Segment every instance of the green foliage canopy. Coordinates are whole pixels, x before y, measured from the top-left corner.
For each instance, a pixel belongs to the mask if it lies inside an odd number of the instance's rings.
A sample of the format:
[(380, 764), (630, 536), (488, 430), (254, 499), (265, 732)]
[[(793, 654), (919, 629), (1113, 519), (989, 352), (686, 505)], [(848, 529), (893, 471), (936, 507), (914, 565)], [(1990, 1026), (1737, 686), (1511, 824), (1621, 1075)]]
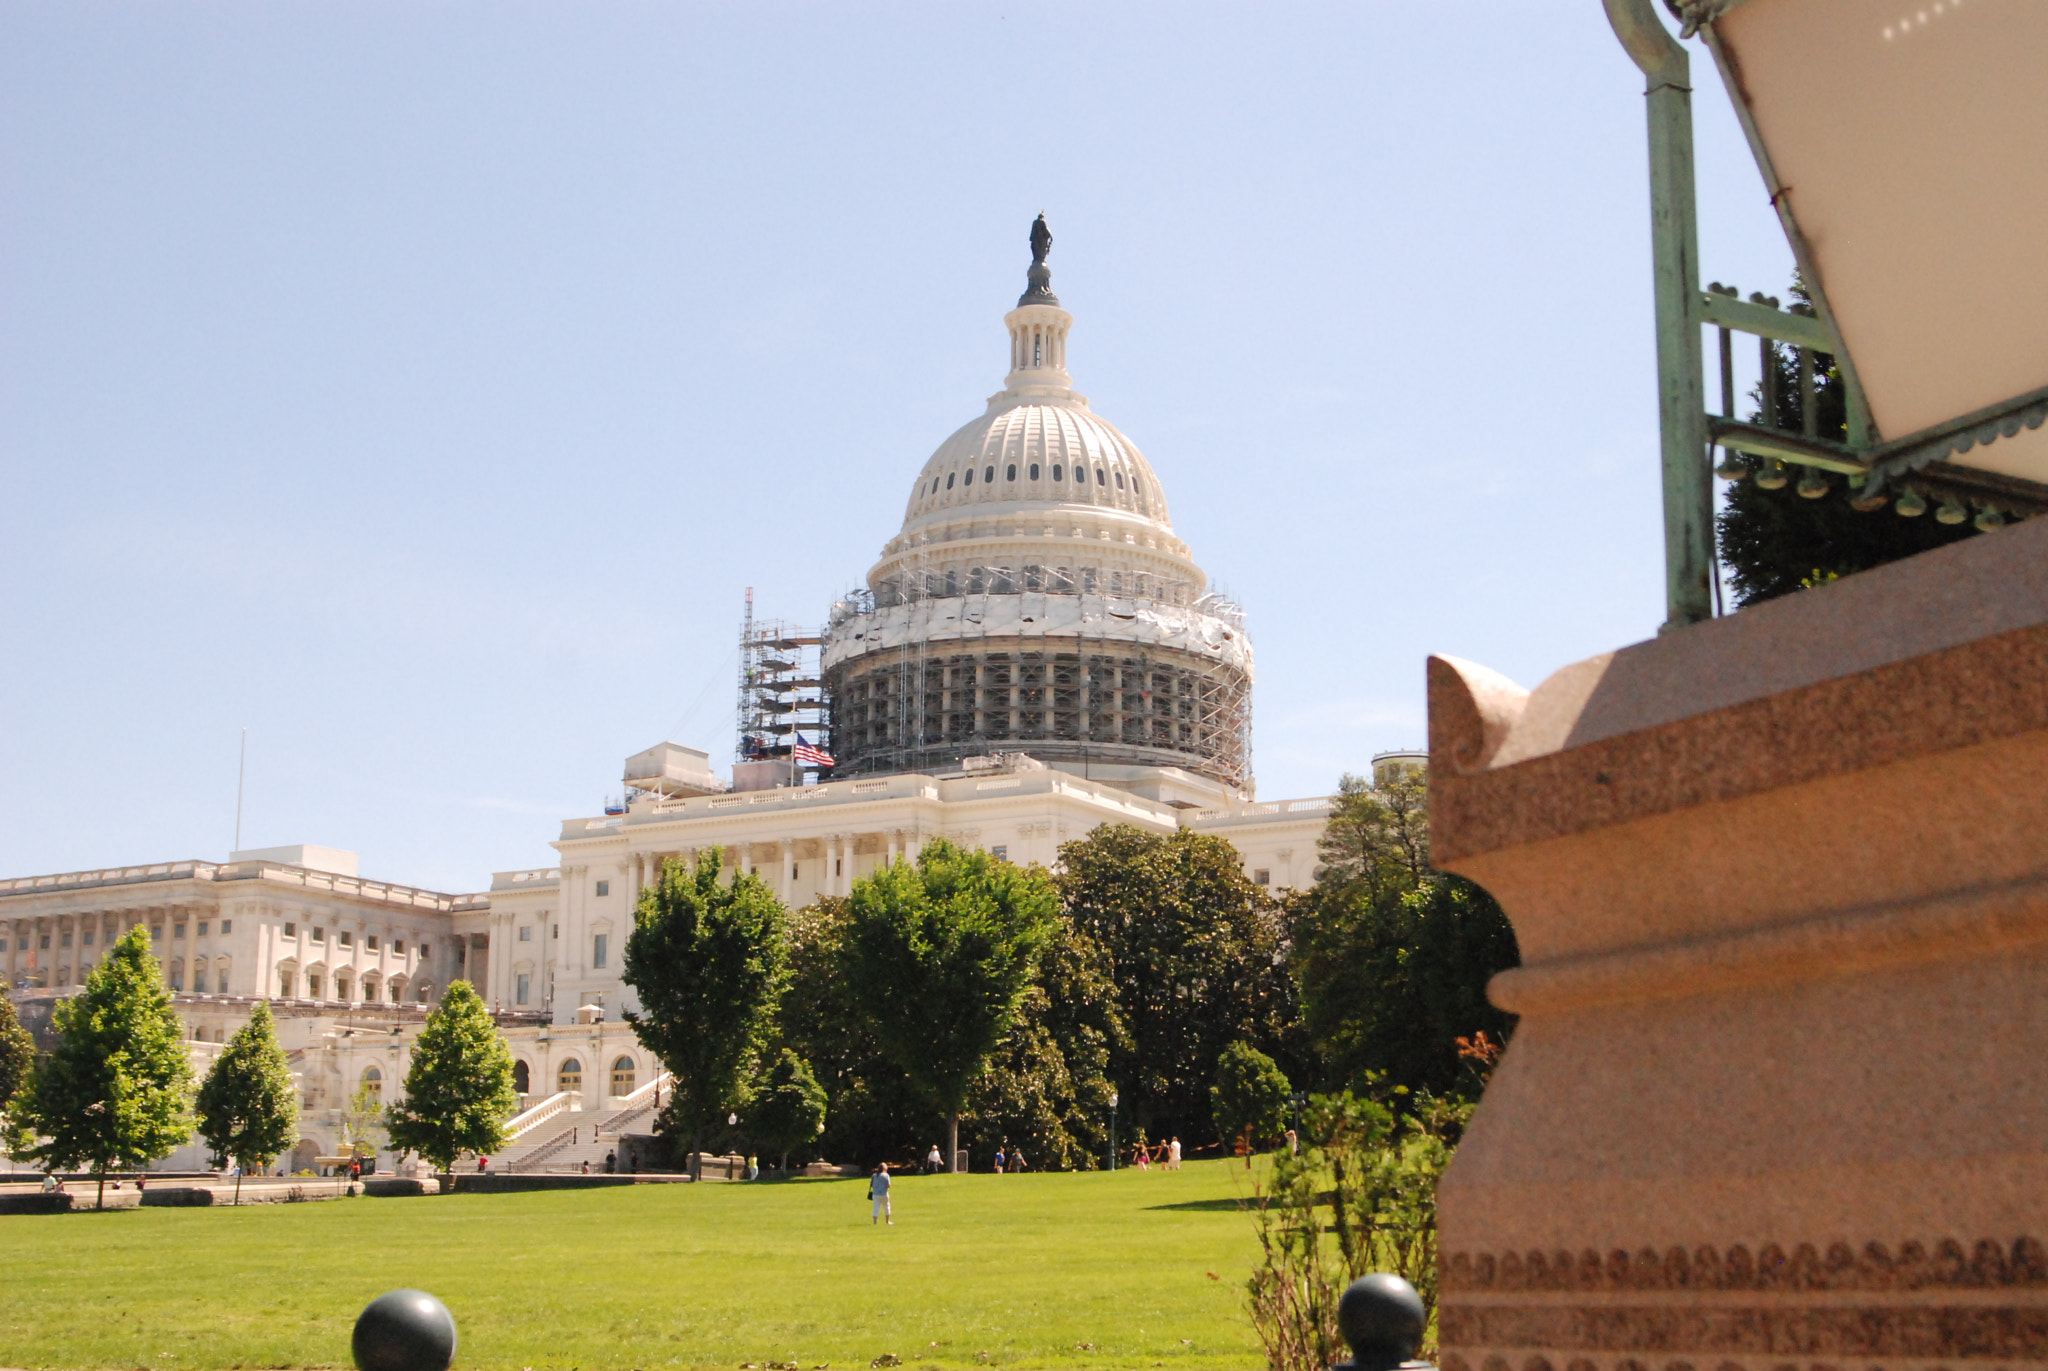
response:
[(249, 1021), (236, 1031), (210, 1069), (197, 1094), (198, 1128), (216, 1159), (232, 1159), (246, 1171), (262, 1171), (297, 1142), (298, 1099), (290, 1076), (288, 1060), (279, 1042), (267, 1000), (256, 1004)]
[(33, 1038), (21, 1024), (11, 999), (0, 993), (0, 1141), (10, 1153), (27, 1146), (30, 1140), (19, 1128), (9, 1122), (9, 1105), (27, 1085), (34, 1065), (35, 1051)]
[(1227, 1047), (1219, 1059), (1215, 1083), (1211, 1088), (1212, 1116), (1224, 1140), (1243, 1138), (1254, 1147), (1278, 1137), (1285, 1129), (1292, 1086), (1273, 1058), (1240, 1041)]
[(480, 996), (466, 980), (450, 983), (415, 1041), (405, 1085), (405, 1098), (385, 1109), (386, 1128), (395, 1149), (418, 1153), (441, 1171), (451, 1170), (456, 1156), (466, 1152), (486, 1155), (503, 1147), (504, 1125), (517, 1108), (512, 1056)]
[(191, 1138), (192, 1069), (181, 1023), (175, 1012), (145, 926), (137, 925), (110, 945), (81, 992), (58, 1003), (52, 1016), (58, 1039), (51, 1055), (37, 1066), (26, 1089), (14, 1101), (12, 1113), (17, 1126), (41, 1136), (27, 1153), (51, 1169), (89, 1168), (98, 1178), (103, 1198), (106, 1171), (141, 1166), (173, 1151)]
[(802, 1058), (789, 1048), (782, 1048), (761, 1087), (755, 1091), (746, 1128), (749, 1138), (780, 1159), (782, 1171), (787, 1172), (789, 1152), (814, 1141), (823, 1131), (827, 1110), (828, 1096)]
[(1056, 926), (1058, 897), (1049, 877), (936, 839), (923, 848), (914, 867), (901, 861), (854, 882), (840, 955), (843, 976), (877, 1044), (904, 1075), (948, 1116), (948, 1155), (957, 1151), (959, 1116), (973, 1084), (1013, 1026), (1037, 972), (1039, 957)]
[(1182, 829), (1164, 836), (1119, 824), (1099, 827), (1085, 838), (1062, 845), (1059, 883), (1066, 909), (1076, 927), (1106, 950), (1128, 1039), (1113, 1052), (1110, 1070), (1126, 1108), (1142, 1128), (1170, 1127), (1190, 1136), (1209, 1135), (1209, 1085), (1222, 1050), (1237, 1040), (1280, 1051), (1295, 1017), (1293, 989), (1282, 964), (1284, 942), (1278, 908), (1243, 874), (1241, 854), (1227, 840)]
[(641, 1009), (625, 1014), (640, 1042), (661, 1060), (675, 1080), (665, 1119), (698, 1153), (706, 1125), (745, 1102), (745, 1087), (771, 1027), (786, 982), (789, 955), (786, 912), (765, 883), (736, 869), (730, 881), (721, 881), (722, 850), (714, 848), (701, 851), (694, 870), (673, 859), (641, 894), (623, 962), (623, 979), (636, 993)]

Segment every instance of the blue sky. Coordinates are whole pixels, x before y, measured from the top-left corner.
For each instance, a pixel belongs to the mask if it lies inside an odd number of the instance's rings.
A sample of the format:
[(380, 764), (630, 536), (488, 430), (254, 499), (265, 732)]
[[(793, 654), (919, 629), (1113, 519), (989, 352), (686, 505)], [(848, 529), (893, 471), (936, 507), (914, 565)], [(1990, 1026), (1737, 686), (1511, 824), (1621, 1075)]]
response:
[[(1199, 560), (1247, 608), (1258, 655), (1256, 773), (1266, 798), (1325, 792), (1378, 749), (1422, 741), (1425, 655), (1461, 654), (1531, 684), (1564, 663), (1650, 635), (1663, 614), (1641, 85), (1592, 0), (1526, 9), (1440, 5), (1243, 6), (122, 3), (0, 3), (0, 585), (0, 875), (226, 854), (233, 840), (238, 737), (250, 730), (244, 844), (316, 843), (359, 850), (366, 875), (446, 889), (480, 889), (492, 870), (547, 864), (556, 819), (600, 808), (625, 756), (667, 736), (730, 757), (735, 631), (747, 585), (765, 614), (815, 622), (893, 534), (917, 468), (999, 386), (1032, 215), (1048, 213), (1077, 386), (1145, 451)], [(1790, 261), (1709, 62), (1696, 47), (1704, 271), (1781, 295)]]

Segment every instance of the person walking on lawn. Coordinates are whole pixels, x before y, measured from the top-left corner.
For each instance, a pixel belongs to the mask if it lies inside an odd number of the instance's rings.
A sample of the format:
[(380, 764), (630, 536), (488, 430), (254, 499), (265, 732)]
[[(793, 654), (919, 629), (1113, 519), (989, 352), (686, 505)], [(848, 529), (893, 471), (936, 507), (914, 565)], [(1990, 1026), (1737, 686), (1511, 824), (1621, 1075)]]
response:
[(891, 1179), (885, 1163), (878, 1163), (871, 1178), (869, 1196), (872, 1202), (871, 1225), (885, 1218), (889, 1226), (893, 1226), (893, 1216), (890, 1200)]

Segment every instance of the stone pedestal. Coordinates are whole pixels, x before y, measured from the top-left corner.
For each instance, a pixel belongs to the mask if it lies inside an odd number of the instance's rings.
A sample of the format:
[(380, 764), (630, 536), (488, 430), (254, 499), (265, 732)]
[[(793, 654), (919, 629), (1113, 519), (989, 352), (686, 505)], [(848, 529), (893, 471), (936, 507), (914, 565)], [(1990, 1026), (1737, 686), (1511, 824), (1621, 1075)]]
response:
[(1428, 664), (1435, 860), (1489, 888), (1513, 918), (1525, 965), (1496, 978), (1491, 995), (1521, 1023), (1441, 1190), (1442, 1358), (1446, 1371), (1767, 1371), (2048, 1365), (2048, 710), (2048, 518), (1854, 577), (1562, 669), (1530, 693), (1480, 666), (1439, 657)]

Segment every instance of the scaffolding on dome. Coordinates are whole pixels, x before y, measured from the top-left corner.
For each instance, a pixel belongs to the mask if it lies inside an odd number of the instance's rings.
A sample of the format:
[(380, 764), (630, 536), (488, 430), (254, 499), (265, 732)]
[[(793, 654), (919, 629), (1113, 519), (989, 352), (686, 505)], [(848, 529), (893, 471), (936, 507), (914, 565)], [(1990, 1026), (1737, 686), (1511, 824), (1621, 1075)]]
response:
[(780, 620), (756, 620), (752, 588), (747, 588), (739, 649), (736, 765), (782, 762), (789, 767), (789, 784), (831, 769), (795, 759), (800, 741), (829, 755), (829, 724), (820, 666), (822, 632)]
[[(838, 774), (927, 771), (979, 754), (1021, 750), (1041, 760), (1109, 765), (1180, 766), (1249, 792), (1252, 787), (1252, 680), (1248, 669), (1172, 644), (1141, 641), (1119, 623), (1148, 606), (1120, 597), (1051, 592), (924, 596), (911, 589), (895, 611), (921, 620), (904, 640), (860, 652), (825, 671)], [(852, 631), (878, 612), (873, 596), (857, 591), (836, 605), (825, 637)], [(1160, 611), (1208, 615), (1243, 633), (1242, 611), (1221, 596), (1205, 596), (1193, 606), (1156, 605)], [(933, 606), (956, 605), (947, 628), (933, 622)], [(928, 584), (921, 557), (910, 586)], [(1002, 601), (1018, 605), (1015, 617), (1002, 611)]]

